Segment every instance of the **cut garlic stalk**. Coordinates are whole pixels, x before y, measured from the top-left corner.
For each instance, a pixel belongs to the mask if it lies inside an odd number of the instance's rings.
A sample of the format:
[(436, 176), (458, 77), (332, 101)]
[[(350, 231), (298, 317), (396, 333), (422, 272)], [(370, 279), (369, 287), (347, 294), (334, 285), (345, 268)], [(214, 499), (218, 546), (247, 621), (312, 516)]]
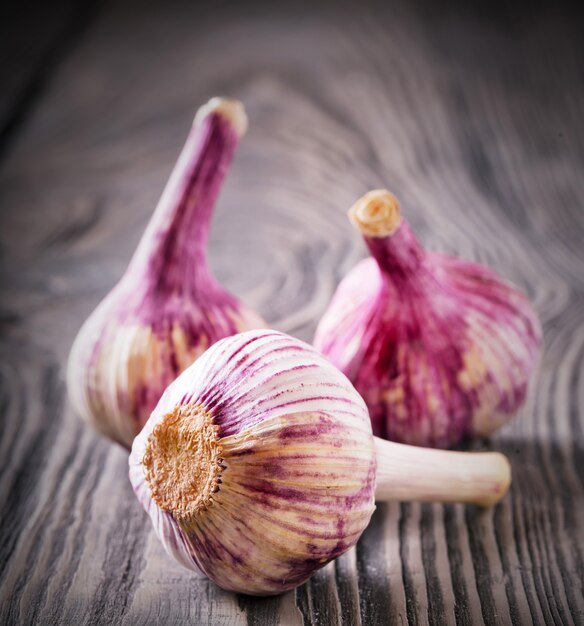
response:
[(425, 446), (448, 447), (473, 438), (487, 436), (509, 420), (524, 402), (540, 351), (541, 331), (538, 319), (528, 300), (511, 285), (483, 266), (446, 255), (424, 251), (402, 215), (396, 198), (384, 189), (365, 194), (350, 210), (349, 217), (362, 234), (372, 256), (358, 264), (341, 282), (317, 329), (314, 345), (348, 376), (368, 405), (374, 434), (395, 441)]
[(201, 570), (223, 588), (249, 594), (264, 595), (277, 594), (305, 582), (317, 569), (355, 545), (374, 511), (374, 499), (421, 499), (493, 504), (507, 491), (511, 473), (506, 458), (497, 453), (462, 453), (427, 450), (373, 439), (366, 405), (345, 376), (311, 346), (281, 333), (267, 331), (250, 331), (219, 341), (169, 386), (133, 445), (130, 457), (130, 478), (140, 503), (150, 515), (156, 531), (168, 552), (186, 567)]
[(217, 340), (241, 331), (264, 326), (263, 320), (215, 282), (207, 266), (206, 249), (211, 214), (222, 182), (237, 145), (247, 126), (247, 119), (241, 102), (214, 98), (197, 113), (191, 132), (154, 213), (125, 275), (88, 319), (77, 336), (70, 355), (67, 377), (69, 396), (75, 410), (102, 433), (129, 447), (169, 383)]

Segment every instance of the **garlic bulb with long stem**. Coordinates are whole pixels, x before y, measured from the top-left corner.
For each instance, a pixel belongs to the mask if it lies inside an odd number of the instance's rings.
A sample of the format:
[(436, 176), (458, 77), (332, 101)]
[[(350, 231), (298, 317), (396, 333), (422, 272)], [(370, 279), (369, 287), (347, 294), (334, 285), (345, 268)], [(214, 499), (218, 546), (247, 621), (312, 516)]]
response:
[(272, 595), (293, 588), (308, 579), (312, 573), (354, 545), (369, 522), (374, 509), (374, 499), (415, 499), (470, 502), (487, 506), (495, 503), (508, 489), (511, 468), (504, 456), (498, 453), (468, 453), (428, 450), (374, 439), (365, 403), (345, 376), (311, 346), (277, 331), (249, 331), (217, 342), (169, 386), (140, 434), (135, 439), (129, 460), (131, 483), (167, 551), (186, 567), (204, 572), (223, 588), (249, 594)]
[(372, 256), (360, 262), (341, 282), (316, 331), (314, 345), (351, 380), (368, 405), (374, 434), (394, 441), (427, 446), (448, 447), (476, 437), (487, 436), (509, 420), (523, 403), (540, 351), (541, 331), (538, 319), (528, 300), (515, 288), (484, 266), (443, 254), (425, 251), (402, 216), (396, 198), (386, 190), (376, 190), (365, 195), (350, 210), (349, 217), (362, 234)]
[(87, 320), (77, 336), (70, 355), (67, 376), (68, 390), (74, 409), (104, 434), (128, 447), (147, 419), (167, 385), (208, 347), (218, 340), (241, 331), (264, 326), (263, 320), (220, 286), (211, 275), (205, 256), (211, 214), (224, 177), (237, 145), (247, 126), (247, 119), (241, 102), (214, 98), (198, 111), (188, 138), (151, 220), (123, 277)]

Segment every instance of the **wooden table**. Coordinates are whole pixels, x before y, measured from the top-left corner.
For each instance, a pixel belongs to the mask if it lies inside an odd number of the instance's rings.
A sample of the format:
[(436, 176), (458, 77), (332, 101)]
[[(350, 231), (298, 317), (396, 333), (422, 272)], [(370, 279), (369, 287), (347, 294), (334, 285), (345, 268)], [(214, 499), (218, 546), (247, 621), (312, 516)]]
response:
[[(0, 105), (2, 124), (0, 342), (0, 624), (447, 624), (584, 624), (584, 210), (584, 38), (575, 17), (560, 8), (467, 8), (463, 1), (438, 9), (422, 1), (364, 10), (348, 4), (239, 6), (215, 2), (216, 10), (134, 3), (46, 6), (7, 30), (2, 46), (15, 52), (3, 66), (6, 81)], [(166, 181), (197, 106), (218, 93), (244, 100), (251, 126), (239, 149), (215, 214), (209, 251), (219, 280), (262, 313), (272, 326), (309, 341), (338, 281), (366, 252), (344, 213), (365, 190), (387, 185), (401, 198), (404, 211), (427, 246), (485, 262), (527, 291), (542, 318), (546, 346), (537, 382), (523, 412), (490, 443), (511, 457), (514, 479), (510, 494), (493, 510), (425, 504), (380, 505), (358, 546), (300, 588), (275, 599), (252, 599), (227, 593), (167, 558), (129, 485), (125, 451), (94, 434), (69, 410), (62, 375), (70, 344), (83, 320), (121, 275)]]

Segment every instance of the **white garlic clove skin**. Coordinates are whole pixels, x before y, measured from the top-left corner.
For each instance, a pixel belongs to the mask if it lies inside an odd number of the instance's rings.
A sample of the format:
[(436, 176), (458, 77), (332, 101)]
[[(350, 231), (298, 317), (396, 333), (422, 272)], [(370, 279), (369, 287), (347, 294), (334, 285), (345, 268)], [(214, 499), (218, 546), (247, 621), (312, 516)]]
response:
[(224, 589), (257, 595), (274, 595), (303, 583), (312, 573), (354, 545), (369, 521), (374, 508), (375, 466), (374, 444), (366, 406), (345, 377), (309, 345), (275, 331), (252, 331), (219, 341), (171, 384), (133, 444), (130, 460), (130, 477), (137, 497), (151, 517), (156, 532), (170, 554), (189, 569), (200, 569)]
[[(187, 300), (177, 303), (174, 312), (164, 303), (153, 309), (151, 319), (143, 318), (148, 305), (143, 305), (137, 290), (125, 289), (122, 284), (120, 290), (112, 292), (88, 319), (82, 328), (71, 350), (67, 375), (69, 398), (76, 411), (99, 432), (128, 448), (147, 420), (167, 386), (185, 369), (204, 353), (207, 348), (218, 339), (251, 329), (265, 327), (265, 321), (236, 301), (229, 305), (214, 306), (211, 300), (206, 306), (194, 306)], [(119, 297), (130, 310), (120, 320)]]
[(401, 217), (397, 200), (387, 191), (377, 190), (362, 197), (350, 211), (350, 218), (363, 235), (373, 257), (359, 263), (341, 282), (316, 331), (314, 345), (348, 376), (368, 405), (375, 435), (398, 442), (432, 447), (449, 447), (470, 439), (488, 436), (514, 416), (524, 401), (538, 361), (541, 347), (541, 327), (531, 304), (516, 288), (484, 266), (446, 255), (424, 251), (406, 221)]
[(214, 98), (199, 110), (189, 136), (158, 205), (124, 276), (86, 321), (74, 342), (68, 364), (67, 381), (69, 396), (74, 409), (101, 433), (129, 448), (169, 383), (218, 339), (251, 329), (265, 327), (263, 320), (220, 286), (211, 275), (206, 261), (206, 247), (211, 216), (222, 182), (239, 141), (247, 126), (247, 119), (241, 102)]

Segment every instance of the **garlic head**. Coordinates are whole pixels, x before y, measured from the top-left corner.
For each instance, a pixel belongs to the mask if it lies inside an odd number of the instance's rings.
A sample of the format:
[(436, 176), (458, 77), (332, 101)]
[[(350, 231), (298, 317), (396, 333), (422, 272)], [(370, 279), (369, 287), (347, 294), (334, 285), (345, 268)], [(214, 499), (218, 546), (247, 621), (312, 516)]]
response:
[(387, 191), (377, 190), (362, 197), (349, 212), (349, 217), (362, 234), (372, 256), (360, 262), (341, 282), (316, 331), (314, 345), (352, 381), (368, 406), (374, 434), (390, 440), (423, 446), (448, 447), (472, 438), (488, 436), (510, 419), (523, 404), (540, 352), (541, 330), (538, 318), (528, 300), (516, 288), (483, 265), (424, 250), (400, 212), (397, 200)]
[(312, 573), (353, 546), (368, 523), (374, 508), (375, 465), (374, 444), (366, 406), (347, 379), (309, 345), (275, 331), (251, 331), (218, 341), (168, 387), (142, 431), (134, 441), (130, 458), (130, 476), (136, 495), (151, 518), (157, 534), (168, 552), (187, 568), (201, 570), (223, 588), (248, 594), (267, 595), (279, 593), (303, 583)]
[(266, 326), (262, 319), (219, 285), (208, 269), (206, 250), (210, 220), (219, 190), (238, 143), (247, 126), (247, 119), (241, 102), (214, 98), (199, 110), (186, 143), (151, 220), (123, 277), (85, 322), (73, 345), (69, 359), (67, 377), (69, 397), (75, 410), (100, 432), (128, 447), (147, 419), (168, 384), (217, 340), (241, 331)]

